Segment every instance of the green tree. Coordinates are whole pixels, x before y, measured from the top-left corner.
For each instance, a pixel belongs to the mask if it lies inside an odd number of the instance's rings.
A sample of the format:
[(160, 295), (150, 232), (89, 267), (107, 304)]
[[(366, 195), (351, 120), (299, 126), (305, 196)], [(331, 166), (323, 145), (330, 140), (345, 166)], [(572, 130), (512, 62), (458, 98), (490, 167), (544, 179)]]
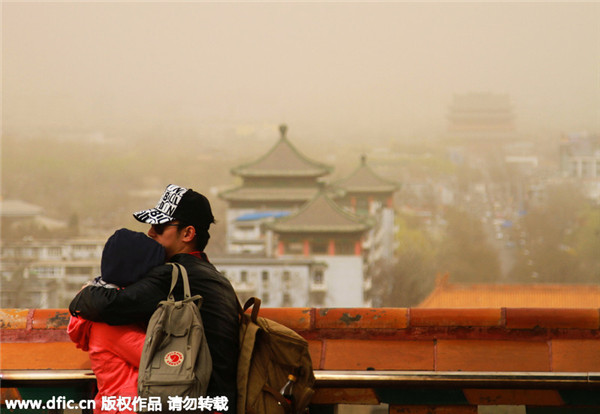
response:
[(592, 282), (600, 282), (600, 208), (596, 207), (586, 206), (581, 213), (577, 228), (574, 231), (571, 238), (575, 256), (579, 260), (581, 276), (584, 280)]
[(521, 225), (527, 239), (516, 264), (511, 273), (511, 279), (521, 281), (532, 281), (559, 283), (589, 282), (598, 280), (598, 267), (600, 227), (597, 211), (591, 209), (578, 188), (568, 182), (547, 187), (546, 200), (541, 204), (531, 209), (523, 219)]
[(426, 231), (416, 222), (411, 223), (407, 218), (397, 217), (398, 230), (396, 237), (398, 245), (393, 263), (379, 264), (378, 274), (374, 278), (375, 294), (377, 298), (377, 306), (402, 307), (414, 306), (421, 302), (432, 290), (436, 273), (435, 256), (435, 247), (432, 241), (427, 235)]
[(71, 236), (75, 236), (79, 235), (80, 230), (79, 227), (79, 216), (75, 213), (73, 213), (70, 217), (68, 223), (68, 229), (69, 233)]
[(445, 236), (440, 248), (439, 259), (439, 272), (443, 273), (447, 272), (454, 281), (471, 283), (478, 282), (492, 282), (500, 279), (500, 265), (497, 253), (489, 243), (481, 221), (467, 213), (456, 209), (449, 209), (445, 217), (447, 222)]

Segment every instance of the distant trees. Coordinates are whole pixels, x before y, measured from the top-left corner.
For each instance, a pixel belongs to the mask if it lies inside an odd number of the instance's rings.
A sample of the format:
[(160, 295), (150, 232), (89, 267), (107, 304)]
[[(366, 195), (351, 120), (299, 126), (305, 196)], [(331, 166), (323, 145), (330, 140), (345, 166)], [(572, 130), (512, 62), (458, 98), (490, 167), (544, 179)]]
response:
[[(188, 150), (166, 151), (162, 147), (128, 137), (113, 137), (104, 142), (91, 142), (84, 139), (61, 140), (56, 138), (26, 138), (14, 136), (4, 136), (2, 144), (2, 167), (3, 171), (2, 194), (3, 199), (18, 199), (44, 207), (44, 215), (55, 219), (70, 222), (71, 230), (80, 232), (87, 228), (97, 228), (110, 229), (135, 225), (131, 213), (145, 207), (147, 202), (155, 202), (155, 197), (144, 198), (144, 190), (156, 190), (158, 196), (168, 183), (172, 182), (191, 187), (210, 196), (211, 202), (217, 198), (209, 193), (209, 189), (231, 181), (230, 175), (227, 171), (230, 165), (221, 158), (204, 153), (199, 137), (197, 147), (190, 146)], [(77, 214), (76, 224), (73, 214)]]
[(500, 266), (497, 253), (489, 243), (480, 220), (469, 213), (455, 209), (449, 209), (444, 216), (444, 224), (440, 235), (435, 238), (434, 233), (428, 230), (423, 222), (406, 216), (397, 216), (398, 231), (396, 235), (397, 247), (394, 261), (387, 264), (381, 264), (374, 279), (375, 295), (379, 302), (375, 306), (415, 306), (425, 299), (434, 287), (436, 275), (448, 273), (453, 282), (474, 283), (494, 282), (500, 280)]
[(464, 211), (453, 208), (445, 213), (446, 227), (445, 234), (441, 242), (437, 259), (438, 263), (438, 271), (449, 274), (453, 281), (458, 282), (472, 283), (493, 282), (500, 279), (500, 265), (497, 253), (489, 242), (480, 219)]
[(78, 235), (80, 231), (79, 224), (79, 216), (75, 213), (73, 213), (70, 217), (68, 223), (68, 231), (70, 236), (76, 236)]
[(436, 271), (436, 251), (433, 241), (417, 222), (409, 220), (406, 216), (397, 218), (398, 231), (396, 235), (396, 239), (398, 246), (394, 262), (378, 264), (377, 274), (374, 278), (374, 292), (378, 302), (375, 306), (404, 307), (415, 306), (425, 298), (433, 288)]
[(572, 236), (572, 245), (576, 256), (580, 261), (580, 271), (585, 280), (596, 282), (600, 282), (600, 208), (596, 207), (587, 206), (581, 210), (580, 219), (580, 226), (574, 232)]
[(547, 187), (546, 198), (542, 204), (532, 208), (522, 220), (523, 240), (517, 262), (510, 275), (511, 280), (561, 283), (600, 282), (600, 210), (590, 205), (575, 186), (568, 182)]

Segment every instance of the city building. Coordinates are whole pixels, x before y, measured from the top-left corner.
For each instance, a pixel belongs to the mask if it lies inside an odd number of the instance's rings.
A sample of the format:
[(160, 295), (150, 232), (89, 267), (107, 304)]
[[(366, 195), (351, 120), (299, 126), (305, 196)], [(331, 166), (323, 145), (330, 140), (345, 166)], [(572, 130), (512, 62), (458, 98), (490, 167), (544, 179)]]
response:
[(575, 180), (583, 186), (585, 193), (587, 197), (600, 203), (600, 135), (593, 135), (586, 132), (568, 134), (562, 137), (559, 150), (560, 158), (560, 170), (562, 177), (569, 179)]
[(21, 200), (8, 200), (0, 200), (0, 227), (2, 231), (3, 238), (23, 237), (24, 232), (35, 231), (43, 231), (48, 232), (65, 229), (68, 227), (66, 222), (50, 218), (44, 215), (44, 208)]
[(84, 283), (100, 274), (100, 260), (105, 238), (91, 238), (75, 237), (69, 231), (67, 223), (44, 216), (42, 207), (20, 200), (1, 200), (0, 205), (0, 215), (2, 226), (2, 236), (0, 240), (0, 261), (1, 299), (3, 307), (41, 307), (46, 308), (67, 306)]
[(311, 257), (291, 257), (284, 259), (280, 258), (258, 257), (254, 255), (236, 255), (225, 257), (215, 257), (212, 262), (231, 282), (242, 304), (250, 297), (259, 297), (264, 307), (292, 307), (323, 306), (325, 302), (324, 294), (327, 290), (324, 277), (327, 267), (326, 263)]
[(46, 308), (67, 307), (71, 300), (86, 282), (100, 275), (100, 260), (106, 238), (98, 239), (81, 238), (36, 240), (29, 237), (24, 240), (2, 241), (0, 253), (0, 276), (2, 281), (1, 298), (3, 307), (35, 307)]

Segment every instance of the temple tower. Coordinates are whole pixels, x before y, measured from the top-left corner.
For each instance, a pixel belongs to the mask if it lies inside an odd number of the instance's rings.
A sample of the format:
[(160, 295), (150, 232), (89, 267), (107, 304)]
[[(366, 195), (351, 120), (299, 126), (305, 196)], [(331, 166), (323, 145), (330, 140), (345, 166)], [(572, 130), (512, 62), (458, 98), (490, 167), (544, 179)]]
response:
[(317, 194), (319, 185), (318, 179), (332, 172), (334, 168), (310, 159), (299, 152), (287, 138), (287, 126), (280, 125), (280, 139), (266, 154), (256, 160), (231, 169), (231, 173), (243, 179), (241, 185), (221, 193), (220, 197), (228, 203), (227, 218), (227, 252), (233, 253), (269, 254), (272, 250), (272, 238), (270, 233), (265, 230), (265, 224), (277, 218), (283, 217), (297, 210)]
[(279, 219), (269, 226), (275, 234), (278, 240), (275, 255), (281, 260), (304, 257), (326, 264), (322, 272), (313, 274), (312, 285), (321, 287), (311, 291), (311, 302), (323, 303), (327, 306), (368, 306), (369, 295), (365, 293), (365, 287), (370, 287), (364, 275), (363, 256), (363, 243), (365, 235), (371, 227), (370, 217), (356, 215), (343, 209), (331, 199), (323, 188), (317, 196), (295, 213)]

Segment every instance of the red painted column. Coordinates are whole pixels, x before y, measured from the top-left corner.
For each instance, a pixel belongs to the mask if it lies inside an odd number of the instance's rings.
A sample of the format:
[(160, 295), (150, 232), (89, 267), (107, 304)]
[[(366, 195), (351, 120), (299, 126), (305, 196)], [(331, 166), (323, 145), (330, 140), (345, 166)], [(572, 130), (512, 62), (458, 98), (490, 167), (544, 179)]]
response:
[(362, 253), (362, 247), (360, 239), (355, 242), (355, 254), (356, 256), (360, 256)]
[(283, 241), (279, 241), (278, 244), (278, 248), (277, 250), (278, 256), (281, 256), (285, 254), (285, 249)]
[(303, 254), (305, 257), (310, 255), (310, 245), (309, 240), (304, 240), (303, 243)]
[(328, 255), (331, 256), (335, 256), (335, 243), (334, 239), (330, 239), (329, 241), (328, 248)]

